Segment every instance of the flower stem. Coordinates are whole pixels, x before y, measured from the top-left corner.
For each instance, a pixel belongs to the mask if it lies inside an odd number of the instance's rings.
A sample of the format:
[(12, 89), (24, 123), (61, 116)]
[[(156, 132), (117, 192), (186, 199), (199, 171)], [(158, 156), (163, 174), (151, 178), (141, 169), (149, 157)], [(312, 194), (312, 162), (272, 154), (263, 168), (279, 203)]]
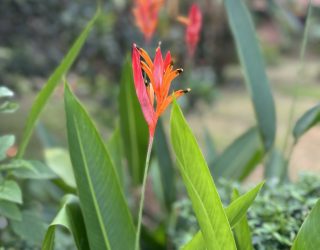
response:
[(135, 245), (135, 250), (139, 250), (140, 240), (140, 235), (142, 220), (143, 209), (145, 196), (145, 192), (147, 179), (149, 166), (151, 164), (149, 164), (152, 146), (153, 144), (153, 137), (154, 136), (150, 137), (148, 147), (146, 158), (145, 166), (144, 170), (143, 181), (141, 191), (141, 196), (139, 206), (138, 216), (137, 227)]

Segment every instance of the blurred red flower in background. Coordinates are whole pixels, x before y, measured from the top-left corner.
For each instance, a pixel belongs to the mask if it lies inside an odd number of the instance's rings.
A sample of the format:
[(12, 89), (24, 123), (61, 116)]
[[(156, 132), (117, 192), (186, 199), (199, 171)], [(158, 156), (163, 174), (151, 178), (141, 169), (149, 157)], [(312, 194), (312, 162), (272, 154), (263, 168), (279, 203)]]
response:
[[(160, 47), (160, 45), (156, 50), (155, 58), (153, 62), (145, 50), (138, 48), (134, 43), (132, 53), (132, 62), (134, 82), (137, 96), (141, 106), (144, 116), (149, 128), (150, 139), (153, 138), (158, 119), (172, 101), (177, 98), (190, 91), (190, 89), (174, 91), (172, 95), (168, 95), (171, 83), (175, 78), (183, 72), (181, 68), (173, 70), (173, 63), (172, 63), (170, 51), (167, 52), (164, 61)], [(154, 110), (154, 102), (156, 98), (156, 107)], [(142, 71), (146, 76), (144, 79)]]
[(164, 2), (164, 0), (134, 0), (133, 14), (135, 18), (135, 22), (137, 26), (143, 34), (145, 38), (146, 41), (150, 41), (154, 33), (157, 26), (158, 20), (158, 13)]
[(202, 25), (202, 13), (200, 9), (197, 4), (192, 4), (191, 8), (190, 6), (188, 17), (179, 16), (177, 19), (179, 22), (187, 26), (186, 32), (185, 35), (185, 39), (188, 49), (189, 56), (193, 56), (195, 52), (195, 50), (200, 38), (200, 33)]

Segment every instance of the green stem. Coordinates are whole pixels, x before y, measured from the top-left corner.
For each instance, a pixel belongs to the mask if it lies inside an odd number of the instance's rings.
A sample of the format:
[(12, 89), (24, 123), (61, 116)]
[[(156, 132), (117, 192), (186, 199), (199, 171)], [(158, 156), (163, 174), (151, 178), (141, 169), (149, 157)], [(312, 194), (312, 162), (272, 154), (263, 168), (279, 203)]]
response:
[(139, 207), (138, 216), (137, 228), (136, 235), (135, 246), (135, 250), (139, 250), (140, 235), (142, 220), (143, 209), (145, 196), (145, 192), (147, 179), (149, 166), (151, 164), (149, 164), (152, 146), (153, 144), (153, 137), (150, 137), (148, 147), (145, 165), (144, 171), (143, 180), (141, 191), (141, 195)]
[[(308, 39), (308, 35), (309, 31), (311, 16), (312, 9), (311, 0), (309, 0), (308, 6), (308, 10), (307, 15), (303, 38), (300, 51), (300, 67), (298, 71), (298, 76), (301, 80), (302, 79), (304, 70), (304, 62), (306, 47)], [(298, 96), (298, 87), (299, 81), (296, 81), (294, 87), (294, 93), (291, 106), (290, 108), (288, 122), (288, 128), (285, 137), (283, 147), (283, 154), (285, 155), (289, 144), (289, 140), (291, 132), (293, 125), (294, 114), (296, 107)], [(292, 150), (291, 148), (289, 153), (289, 155)]]

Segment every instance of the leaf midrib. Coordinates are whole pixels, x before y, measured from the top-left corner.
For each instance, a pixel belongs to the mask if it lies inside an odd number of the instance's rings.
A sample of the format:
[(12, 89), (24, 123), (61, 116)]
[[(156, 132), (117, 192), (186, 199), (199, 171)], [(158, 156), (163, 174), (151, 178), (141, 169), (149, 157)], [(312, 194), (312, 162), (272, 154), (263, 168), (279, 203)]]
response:
[[(81, 138), (79, 135), (79, 129), (77, 121), (75, 117), (73, 115), (73, 120), (76, 128), (76, 132), (77, 138), (79, 142), (79, 145), (81, 153), (81, 157), (83, 161), (84, 165), (85, 173), (86, 173), (85, 177), (87, 177), (88, 185), (91, 193), (94, 194), (95, 194), (94, 188), (92, 182), (89, 172), (89, 169), (87, 165), (87, 160), (85, 155)], [(100, 213), (100, 209), (95, 195), (93, 195), (91, 196), (93, 201), (94, 207), (95, 208), (98, 219), (99, 224), (102, 232), (104, 241), (106, 246), (106, 249), (111, 249), (110, 244), (107, 239), (108, 239), (107, 233), (104, 226), (102, 218)]]

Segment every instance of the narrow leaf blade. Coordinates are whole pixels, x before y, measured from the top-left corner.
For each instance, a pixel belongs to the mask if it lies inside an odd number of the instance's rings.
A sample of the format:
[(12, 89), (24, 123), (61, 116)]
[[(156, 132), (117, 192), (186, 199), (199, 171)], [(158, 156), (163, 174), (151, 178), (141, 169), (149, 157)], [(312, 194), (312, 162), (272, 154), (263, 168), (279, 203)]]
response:
[(176, 103), (174, 103), (171, 115), (171, 139), (178, 163), (180, 172), (192, 203), (193, 208), (200, 226), (207, 249), (236, 249), (235, 243), (230, 226), (218, 193), (212, 178), (208, 167), (197, 143), (195, 138), (185, 120), (180, 109)]
[(87, 38), (89, 34), (100, 14), (100, 10), (98, 10), (96, 14), (89, 22), (85, 28), (75, 42), (67, 54), (63, 59), (59, 65), (55, 70), (37, 96), (33, 104), (30, 112), (27, 119), (22, 139), (20, 143), (19, 150), (17, 156), (19, 159), (23, 156), (27, 146), (32, 134), (33, 130), (41, 112), (52, 94), (54, 90), (59, 83), (63, 75), (66, 75), (77, 57)]
[(254, 27), (248, 11), (243, 1), (237, 0), (226, 0), (224, 1), (229, 23), (237, 48), (237, 50), (244, 73), (248, 90), (251, 95), (253, 105), (260, 134), (266, 150), (267, 151), (271, 148), (274, 142), (276, 130), (276, 120), (274, 102), (266, 74), (262, 56), (259, 47)]

